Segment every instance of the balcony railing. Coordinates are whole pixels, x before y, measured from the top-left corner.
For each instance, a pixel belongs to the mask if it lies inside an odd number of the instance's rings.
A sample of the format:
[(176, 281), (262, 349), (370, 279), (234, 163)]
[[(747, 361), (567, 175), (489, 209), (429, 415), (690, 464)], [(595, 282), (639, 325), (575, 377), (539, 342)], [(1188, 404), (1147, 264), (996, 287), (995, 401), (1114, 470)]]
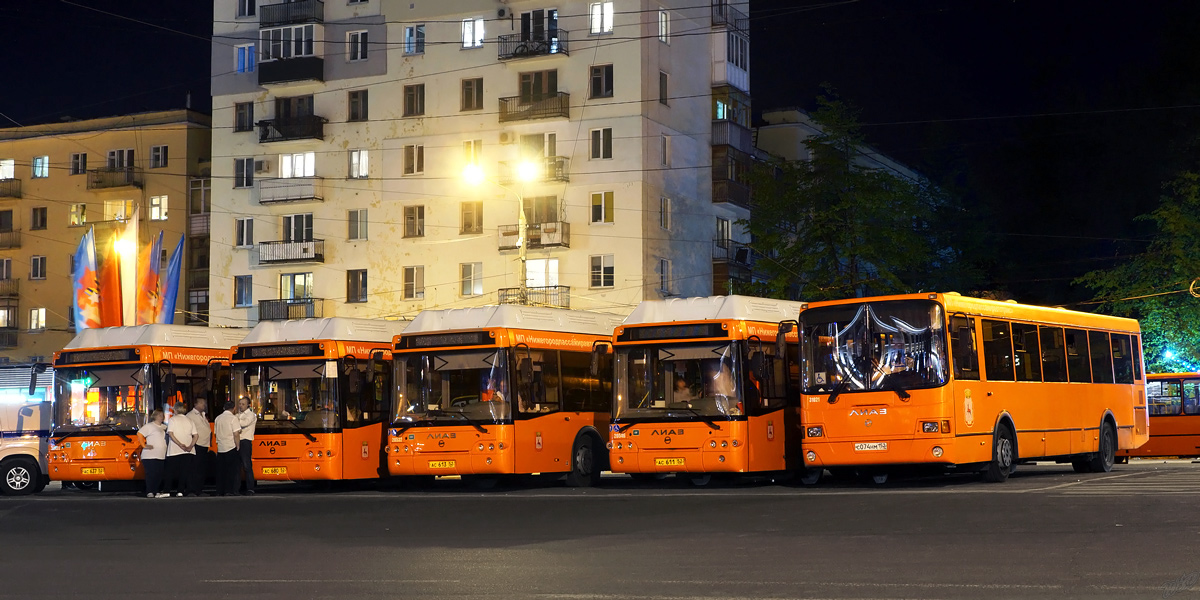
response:
[(0, 179), (0, 197), (7, 198), (21, 198), (21, 179)]
[(498, 36), (498, 60), (506, 60), (559, 54), (568, 55), (568, 32), (562, 29), (558, 29), (552, 32), (543, 32), (540, 37), (526, 36), (520, 33), (503, 35)]
[[(570, 167), (570, 158), (563, 156), (550, 156), (534, 159), (538, 164), (539, 171), (536, 175), (535, 180), (543, 182), (559, 181), (564, 182), (569, 182)], [(516, 171), (519, 164), (502, 161), (499, 164), (499, 173), (498, 182), (502, 185), (508, 185), (520, 179)]]
[(5, 279), (0, 281), (0, 298), (15, 298), (19, 297), (19, 279)]
[(209, 269), (188, 269), (186, 279), (186, 289), (190, 291), (208, 289), (210, 284)]
[(322, 177), (300, 177), (291, 178), (261, 179), (257, 181), (258, 189), (258, 200), (260, 204), (295, 202), (323, 202)]
[(258, 64), (258, 81), (260, 85), (265, 85), (304, 81), (313, 81), (324, 82), (323, 72), (324, 64), (323, 58), (314, 56), (301, 56), (291, 58), (263, 61)]
[(0, 231), (0, 249), (12, 249), (21, 247), (21, 234), (20, 230), (12, 230), (10, 231)]
[(745, 184), (729, 179), (713, 180), (712, 199), (714, 203), (729, 203), (748, 208), (750, 207), (750, 188)]
[(753, 260), (751, 249), (748, 245), (727, 239), (713, 239), (712, 257), (713, 263), (723, 263), (750, 268)]
[[(570, 248), (570, 224), (565, 222), (544, 222), (527, 224), (526, 244), (528, 249), (556, 247)], [(518, 241), (519, 225), (503, 225), (499, 228), (499, 250), (513, 250), (519, 248)]]
[(311, 318), (323, 318), (324, 298), (295, 298), (293, 299), (263, 300), (259, 302), (259, 321), (272, 321)]
[(127, 187), (142, 187), (142, 170), (134, 167), (116, 167), (88, 170), (87, 190)]
[(301, 0), (301, 1), (272, 4), (259, 7), (260, 23), (260, 28), (266, 28), (275, 26), (299, 23), (322, 23), (324, 9), (322, 0)]
[(499, 288), (498, 293), (498, 304), (510, 304), (564, 308), (570, 308), (570, 286), (547, 286), (545, 287), (526, 287), (523, 298), (521, 288)]
[(258, 122), (260, 143), (264, 143), (297, 140), (308, 139), (323, 140), (325, 118), (313, 115), (299, 117), (295, 117), (288, 119), (279, 119), (263, 120)]
[(748, 31), (748, 18), (746, 14), (739, 9), (727, 3), (726, 0), (713, 0), (712, 5), (712, 23), (713, 27), (724, 26), (730, 27), (744, 33)]
[(753, 151), (753, 136), (751, 130), (735, 122), (727, 120), (713, 120), (712, 125), (712, 146), (724, 145), (733, 147), (743, 152), (749, 153)]
[(270, 241), (258, 243), (259, 264), (275, 264), (315, 262), (324, 263), (324, 239), (304, 241)]
[(209, 235), (211, 230), (210, 225), (210, 213), (189, 214), (188, 231), (189, 235), (194, 235), (205, 236)]
[(0, 328), (0, 348), (14, 348), (18, 346), (18, 331), (14, 328)]
[(563, 117), (569, 119), (569, 103), (570, 95), (565, 92), (559, 92), (544, 99), (523, 102), (520, 96), (499, 98), (500, 111), (499, 122), (505, 122)]

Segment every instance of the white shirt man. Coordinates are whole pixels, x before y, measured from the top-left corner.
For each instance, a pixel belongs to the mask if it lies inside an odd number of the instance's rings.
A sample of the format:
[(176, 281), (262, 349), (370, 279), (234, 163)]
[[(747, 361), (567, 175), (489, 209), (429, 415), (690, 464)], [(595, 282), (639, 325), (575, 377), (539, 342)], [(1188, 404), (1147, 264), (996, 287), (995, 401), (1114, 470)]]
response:
[(186, 415), (193, 425), (198, 436), (196, 444), (198, 452), (202, 454), (207, 452), (212, 440), (210, 425), (205, 413), (205, 406), (203, 401), (197, 401), (193, 409)]
[(166, 454), (168, 458), (184, 454), (195, 455), (194, 445), (197, 436), (195, 427), (191, 420), (178, 408), (175, 415), (168, 423), (167, 433), (170, 438)]
[(252, 496), (255, 492), (255, 481), (252, 460), (254, 435), (257, 415), (250, 407), (249, 399), (244, 397), (237, 401), (238, 421), (241, 428), (239, 448), (239, 457), (245, 478), (246, 494)]
[(236, 491), (238, 486), (239, 460), (240, 426), (238, 416), (233, 413), (234, 405), (233, 401), (227, 401), (224, 406), (225, 410), (222, 414), (218, 415), (214, 422), (214, 431), (217, 449), (217, 468), (216, 472), (217, 494), (222, 496), (231, 495)]
[(167, 432), (168, 441), (167, 448), (167, 460), (168, 484), (165, 489), (169, 490), (174, 487), (176, 496), (182, 496), (190, 490), (194, 470), (195, 450), (195, 444), (198, 438), (194, 424), (186, 415), (186, 406), (181, 402), (175, 405), (174, 414), (168, 423)]
[(238, 417), (234, 414), (232, 408), (218, 415), (214, 423), (214, 430), (217, 447), (217, 454), (223, 454), (237, 450), (240, 439), (241, 428)]

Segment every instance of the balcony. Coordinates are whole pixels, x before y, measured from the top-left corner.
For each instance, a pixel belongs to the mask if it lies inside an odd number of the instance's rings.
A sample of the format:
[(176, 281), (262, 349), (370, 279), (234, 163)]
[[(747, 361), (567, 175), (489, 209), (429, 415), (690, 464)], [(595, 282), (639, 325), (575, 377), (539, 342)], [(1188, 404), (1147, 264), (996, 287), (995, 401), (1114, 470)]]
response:
[(548, 34), (544, 33), (540, 36), (528, 36), (533, 39), (522, 39), (523, 35), (519, 33), (498, 36), (498, 60), (507, 60), (560, 54), (569, 56), (568, 47), (568, 32), (562, 29), (558, 29)]
[(520, 96), (499, 98), (500, 109), (499, 122), (506, 122), (553, 118), (569, 118), (569, 94), (564, 92), (559, 92), (546, 98), (531, 101), (523, 103)]
[(261, 62), (257, 65), (259, 72), (258, 79), (259, 85), (266, 85), (305, 81), (311, 81), (324, 82), (323, 72), (324, 64), (323, 58), (314, 56), (302, 56)]
[[(527, 249), (535, 249), (556, 247), (569, 248), (570, 238), (570, 227), (568, 222), (545, 222), (541, 223), (531, 223), (527, 225)], [(499, 250), (514, 250), (519, 249), (518, 241), (519, 225), (504, 225), (499, 227)]]
[(142, 170), (135, 167), (116, 167), (112, 168), (94, 169), (88, 171), (87, 189), (92, 190), (111, 189), (127, 187), (142, 187)]
[(725, 120), (713, 120), (712, 125), (712, 133), (711, 146), (730, 146), (743, 152), (749, 153), (753, 151), (753, 136), (751, 130), (733, 121)]
[(310, 240), (306, 241), (271, 241), (258, 243), (259, 264), (318, 263), (324, 263), (324, 240)]
[(188, 291), (209, 289), (210, 282), (209, 273), (209, 269), (188, 269), (186, 275), (186, 288)]
[(320, 0), (301, 0), (301, 1), (277, 3), (258, 7), (259, 13), (260, 28), (265, 28), (290, 24), (309, 23), (319, 23), (323, 22), (324, 3)]
[(0, 231), (0, 249), (13, 249), (21, 247), (21, 234), (20, 230), (12, 230), (10, 231)]
[(548, 286), (546, 287), (526, 287), (523, 299), (521, 288), (502, 288), (498, 290), (498, 304), (510, 304), (562, 308), (570, 308), (570, 286)]
[(273, 321), (323, 317), (324, 298), (296, 298), (292, 299), (266, 300), (259, 301), (259, 321)]
[(21, 179), (0, 179), (0, 198), (21, 198)]
[(18, 331), (14, 328), (0, 328), (0, 348), (9, 349), (18, 347)]
[(0, 281), (0, 298), (14, 299), (19, 297), (19, 279), (5, 279)]
[(310, 139), (323, 140), (324, 134), (324, 126), (326, 119), (320, 116), (310, 115), (301, 117), (295, 117), (288, 119), (278, 119), (264, 120), (257, 123), (259, 130), (259, 142), (264, 143)]
[(743, 243), (737, 242), (727, 239), (713, 239), (712, 257), (713, 263), (727, 264), (733, 267), (741, 267), (747, 269), (752, 268), (752, 252), (750, 247)]
[[(540, 157), (533, 160), (542, 163), (538, 165), (539, 171), (534, 180), (541, 182), (569, 182), (570, 158), (562, 156)], [(518, 180), (517, 164), (501, 161), (499, 165), (499, 173), (498, 182), (502, 185), (509, 185)]]
[(189, 214), (188, 229), (189, 235), (198, 236), (205, 236), (210, 235), (211, 228), (210, 225), (210, 213)]
[(745, 208), (750, 208), (750, 198), (751, 194), (749, 185), (728, 179), (713, 180), (712, 199), (713, 203), (730, 203)]
[(712, 5), (712, 26), (717, 27), (726, 26), (743, 33), (748, 32), (748, 18), (746, 14), (739, 9), (727, 3), (726, 0), (713, 0)]
[(258, 197), (258, 203), (263, 204), (302, 202), (323, 202), (323, 179), (319, 177), (299, 177), (290, 178), (261, 179), (257, 181)]

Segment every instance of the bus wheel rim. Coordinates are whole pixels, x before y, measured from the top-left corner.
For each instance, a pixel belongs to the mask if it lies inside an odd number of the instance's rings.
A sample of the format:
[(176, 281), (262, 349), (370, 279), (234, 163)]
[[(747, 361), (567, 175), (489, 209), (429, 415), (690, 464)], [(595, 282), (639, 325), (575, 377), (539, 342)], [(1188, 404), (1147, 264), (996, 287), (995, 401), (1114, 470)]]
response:
[(23, 490), (31, 483), (31, 477), (28, 470), (24, 467), (20, 466), (16, 466), (8, 471), (6, 478), (6, 483), (12, 490)]
[(998, 456), (999, 466), (1004, 469), (1010, 468), (1012, 461), (1012, 456), (1011, 441), (1006, 436), (1002, 436), (1000, 440), (1000, 446), (998, 450)]
[(586, 444), (580, 444), (576, 452), (576, 470), (581, 474), (590, 474), (592, 469), (592, 459), (590, 449), (590, 447)]

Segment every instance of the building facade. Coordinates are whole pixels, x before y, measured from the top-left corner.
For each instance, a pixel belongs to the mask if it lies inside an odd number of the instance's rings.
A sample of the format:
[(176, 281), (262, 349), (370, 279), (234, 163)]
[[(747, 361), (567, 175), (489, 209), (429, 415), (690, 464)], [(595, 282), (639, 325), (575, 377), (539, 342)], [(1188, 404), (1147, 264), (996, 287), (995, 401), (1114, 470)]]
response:
[[(383, 0), (258, 4), (253, 0), (215, 0), (212, 81), (214, 128), (212, 262), (211, 314), (214, 325), (242, 325), (262, 320), (319, 316), (402, 317), (430, 308), (525, 302), (530, 304), (623, 312), (645, 299), (712, 294), (732, 259), (731, 246), (745, 241), (736, 222), (750, 215), (743, 166), (750, 154), (747, 4), (677, 0), (572, 0), (552, 5), (533, 1), (451, 0), (435, 3)], [(477, 167), (485, 180), (472, 186), (462, 176), (468, 164)], [(522, 254), (528, 275), (520, 281)]]
[(178, 110), (52, 124), (0, 129), (0, 360), (7, 362), (37, 362), (47, 360), (74, 337), (72, 276), (75, 251), (87, 230), (94, 227), (97, 249), (110, 242), (137, 210), (140, 244), (147, 244), (162, 231), (167, 255), (194, 223), (199, 228), (185, 259), (175, 322), (202, 320), (201, 305), (189, 304), (187, 287), (206, 292), (208, 287), (206, 270), (187, 268), (206, 264), (207, 256), (207, 162), (211, 149), (208, 117), (190, 111)]

